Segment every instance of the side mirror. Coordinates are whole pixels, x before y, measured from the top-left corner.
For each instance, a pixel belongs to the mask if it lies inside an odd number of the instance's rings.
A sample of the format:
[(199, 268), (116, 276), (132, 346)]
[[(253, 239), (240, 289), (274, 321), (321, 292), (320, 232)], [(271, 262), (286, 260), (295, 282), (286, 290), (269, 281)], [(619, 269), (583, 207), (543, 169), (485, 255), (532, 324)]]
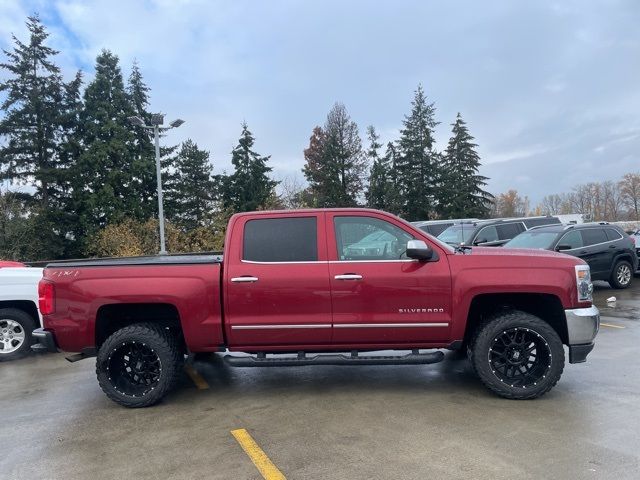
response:
[(424, 241), (420, 240), (409, 240), (407, 243), (406, 253), (407, 257), (418, 260), (423, 261), (429, 260), (433, 258), (434, 252)]
[(473, 244), (477, 246), (488, 242), (488, 239), (484, 238), (479, 238), (474, 241)]
[(562, 251), (566, 250), (570, 250), (572, 248), (571, 245), (564, 244), (560, 244), (556, 246), (555, 250), (559, 252)]

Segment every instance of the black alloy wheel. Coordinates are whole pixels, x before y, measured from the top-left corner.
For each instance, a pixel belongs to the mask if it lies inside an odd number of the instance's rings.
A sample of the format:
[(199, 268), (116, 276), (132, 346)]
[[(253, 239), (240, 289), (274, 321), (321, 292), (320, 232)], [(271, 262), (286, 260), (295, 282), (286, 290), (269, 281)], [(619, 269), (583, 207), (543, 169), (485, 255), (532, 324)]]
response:
[(158, 402), (176, 385), (183, 364), (184, 358), (175, 333), (167, 328), (151, 323), (140, 323), (125, 327), (111, 334), (99, 348), (96, 363), (96, 373), (101, 388), (110, 399), (123, 406), (134, 408), (150, 406)]
[(128, 396), (137, 397), (146, 395), (158, 386), (162, 371), (162, 363), (156, 352), (146, 344), (133, 341), (122, 345), (114, 350), (109, 356), (107, 364), (107, 373), (116, 391)]
[(489, 354), (489, 362), (495, 376), (501, 381), (513, 387), (529, 388), (535, 386), (547, 376), (552, 363), (552, 357), (549, 346), (542, 336), (533, 330), (526, 328), (515, 327), (500, 333), (494, 338)]
[(515, 310), (505, 310), (492, 315), (476, 328), (469, 342), (468, 353), (473, 368), (484, 385), (499, 396), (510, 399), (520, 400), (537, 398), (552, 389), (561, 377), (565, 365), (564, 347), (559, 335), (551, 325), (542, 319), (527, 312)]

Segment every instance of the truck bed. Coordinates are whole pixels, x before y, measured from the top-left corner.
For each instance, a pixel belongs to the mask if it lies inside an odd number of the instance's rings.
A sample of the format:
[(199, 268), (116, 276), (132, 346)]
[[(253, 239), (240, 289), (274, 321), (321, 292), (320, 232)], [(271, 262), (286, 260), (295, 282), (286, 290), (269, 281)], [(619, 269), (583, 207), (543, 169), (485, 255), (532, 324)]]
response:
[(209, 253), (185, 254), (159, 255), (127, 257), (91, 258), (92, 259), (67, 260), (50, 262), (45, 266), (54, 268), (63, 267), (88, 267), (111, 266), (129, 266), (191, 264), (201, 264), (222, 263), (223, 257), (222, 252), (211, 252)]

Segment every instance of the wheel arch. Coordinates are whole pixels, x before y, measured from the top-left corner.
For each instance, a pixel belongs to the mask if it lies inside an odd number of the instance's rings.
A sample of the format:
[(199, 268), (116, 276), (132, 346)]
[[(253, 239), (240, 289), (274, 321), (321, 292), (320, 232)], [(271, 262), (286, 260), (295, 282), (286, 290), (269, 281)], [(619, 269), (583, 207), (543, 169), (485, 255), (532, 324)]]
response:
[(178, 310), (175, 305), (164, 303), (120, 303), (116, 304), (110, 304), (101, 306), (97, 311), (95, 325), (95, 345), (97, 350), (110, 335), (125, 327), (139, 323), (152, 323), (167, 328), (177, 337), (179, 344), (186, 350), (180, 317)]
[(38, 310), (36, 305), (33, 301), (27, 300), (11, 300), (9, 301), (0, 301), (0, 310), (2, 309), (11, 308), (15, 309), (20, 310), (26, 313), (33, 319), (36, 324), (35, 327), (39, 327), (40, 323)]
[(501, 311), (518, 310), (526, 312), (536, 316), (549, 324), (558, 334), (563, 344), (568, 344), (568, 334), (565, 314), (560, 298), (551, 294), (529, 293), (495, 293), (490, 294), (480, 294), (473, 297), (468, 314), (463, 344), (467, 345), (477, 327), (483, 323), (488, 317)]

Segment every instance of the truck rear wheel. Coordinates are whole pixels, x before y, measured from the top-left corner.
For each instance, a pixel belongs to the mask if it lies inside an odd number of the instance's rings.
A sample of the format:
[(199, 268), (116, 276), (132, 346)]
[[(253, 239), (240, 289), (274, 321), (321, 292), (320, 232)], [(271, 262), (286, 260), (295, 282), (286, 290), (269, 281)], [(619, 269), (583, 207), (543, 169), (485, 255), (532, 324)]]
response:
[(470, 346), (470, 359), (474, 369), (485, 386), (498, 395), (510, 399), (531, 399), (539, 397), (549, 391), (559, 380), (563, 370), (565, 361), (563, 344), (558, 334), (550, 325), (534, 315), (520, 311), (507, 311), (494, 316), (479, 327), (472, 338)]
[(96, 364), (96, 374), (101, 388), (110, 399), (119, 404), (130, 408), (147, 407), (159, 402), (176, 384), (183, 359), (176, 340), (169, 330), (151, 323), (142, 323), (129, 326), (115, 332), (103, 343), (98, 352)]
[(36, 327), (36, 321), (27, 312), (14, 308), (0, 309), (0, 361), (5, 360), (13, 360), (21, 357), (30, 352), (30, 347), (32, 343), (32, 332)]

